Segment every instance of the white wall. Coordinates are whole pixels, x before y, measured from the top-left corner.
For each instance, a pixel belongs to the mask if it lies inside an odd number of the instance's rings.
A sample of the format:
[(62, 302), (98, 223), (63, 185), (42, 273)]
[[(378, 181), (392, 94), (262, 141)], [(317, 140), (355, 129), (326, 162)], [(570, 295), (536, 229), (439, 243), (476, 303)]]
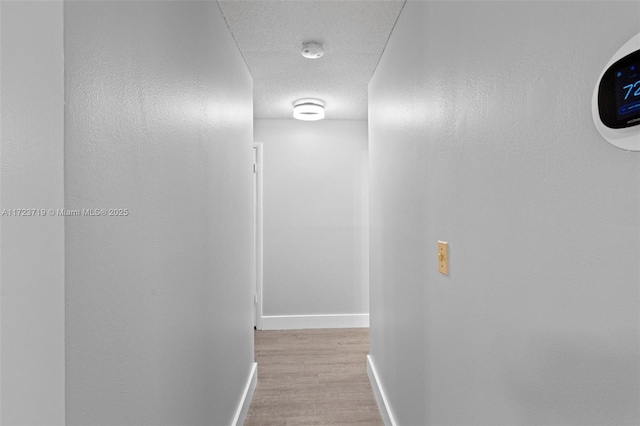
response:
[(216, 2), (157, 2), (66, 2), (65, 9), (66, 123), (66, 208), (127, 208), (128, 217), (67, 217), (67, 313), (66, 334), (67, 356), (67, 424), (152, 425), (230, 425), (253, 363), (251, 175), (252, 159), (252, 80), (227, 27)]
[[(48, 216), (6, 216), (1, 217), (1, 240), (2, 250), (0, 258), (1, 320), (0, 383), (2, 408), (0, 425), (61, 425), (65, 423), (64, 274), (64, 218)], [(1, 79), (0, 83), (1, 135), (0, 209), (37, 209), (62, 208), (64, 201), (64, 183), (63, 164), (64, 140), (63, 15), (62, 2), (1, 2)]]
[(263, 143), (264, 154), (263, 181), (264, 211), (264, 281), (263, 312), (265, 316), (345, 314), (368, 314), (368, 176), (367, 125), (365, 121), (346, 121), (326, 120), (315, 122), (304, 122), (293, 120), (256, 119), (254, 140)]
[[(591, 118), (591, 96), (599, 73), (616, 50), (640, 30), (640, 2), (415, 2), (407, 2), (370, 84), (371, 250), (371, 355), (399, 425), (637, 425), (640, 421), (639, 281), (640, 155), (616, 149), (599, 137)], [(437, 273), (436, 240), (450, 242), (450, 276)]]

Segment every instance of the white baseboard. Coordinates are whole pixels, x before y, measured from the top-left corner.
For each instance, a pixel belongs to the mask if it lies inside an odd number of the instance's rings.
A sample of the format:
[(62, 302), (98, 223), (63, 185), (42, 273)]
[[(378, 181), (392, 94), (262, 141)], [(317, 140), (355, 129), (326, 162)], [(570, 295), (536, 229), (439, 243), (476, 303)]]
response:
[(262, 330), (278, 330), (301, 329), (338, 328), (365, 328), (369, 327), (369, 314), (330, 314), (326, 315), (297, 315), (275, 316), (262, 316)]
[(394, 416), (379, 378), (372, 359), (370, 355), (367, 355), (367, 371), (379, 410), (385, 426), (397, 426), (398, 424), (395, 420)]
[(250, 373), (249, 378), (244, 390), (242, 397), (240, 401), (233, 420), (230, 426), (243, 426), (251, 403), (254, 391), (256, 387), (257, 381), (257, 363), (254, 362)]

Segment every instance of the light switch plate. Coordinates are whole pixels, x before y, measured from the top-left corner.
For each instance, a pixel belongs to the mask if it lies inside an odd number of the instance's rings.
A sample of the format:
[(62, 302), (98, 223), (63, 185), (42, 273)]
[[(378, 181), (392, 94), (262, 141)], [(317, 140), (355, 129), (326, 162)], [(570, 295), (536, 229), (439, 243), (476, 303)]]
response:
[(438, 268), (439, 272), (443, 274), (448, 275), (449, 271), (449, 263), (448, 242), (438, 241)]

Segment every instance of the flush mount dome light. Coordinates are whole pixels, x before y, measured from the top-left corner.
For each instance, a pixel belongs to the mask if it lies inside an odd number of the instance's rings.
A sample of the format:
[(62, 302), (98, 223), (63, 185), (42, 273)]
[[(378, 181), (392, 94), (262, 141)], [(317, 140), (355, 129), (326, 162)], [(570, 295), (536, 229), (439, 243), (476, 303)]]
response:
[(302, 54), (305, 58), (314, 59), (320, 58), (324, 54), (324, 50), (322, 44), (315, 42), (307, 42), (303, 43)]
[(323, 119), (325, 115), (324, 112), (324, 102), (316, 99), (302, 99), (295, 102), (293, 110), (293, 116), (295, 119), (307, 121), (314, 121)]

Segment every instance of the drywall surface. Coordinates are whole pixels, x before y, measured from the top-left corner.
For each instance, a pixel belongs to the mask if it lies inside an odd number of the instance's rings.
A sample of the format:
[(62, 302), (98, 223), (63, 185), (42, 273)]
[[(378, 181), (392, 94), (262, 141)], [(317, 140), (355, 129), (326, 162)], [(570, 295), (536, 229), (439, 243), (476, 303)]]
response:
[(62, 208), (64, 203), (64, 140), (63, 13), (62, 2), (1, 2), (1, 87), (0, 91), (1, 113), (1, 195), (0, 199), (2, 252), (0, 257), (1, 321), (1, 406), (0, 425), (65, 425), (64, 268), (64, 218), (48, 215), (48, 209)]
[(254, 121), (255, 141), (263, 143), (263, 252), (263, 312), (265, 316), (294, 315), (354, 314), (368, 313), (368, 170), (367, 125), (365, 121), (326, 120), (315, 122), (304, 122), (296, 120), (258, 119)]
[[(369, 86), (371, 197), (371, 354), (397, 420), (402, 425), (637, 425), (640, 421), (639, 281), (640, 156), (611, 146), (599, 136), (591, 119), (591, 97), (599, 74), (613, 53), (640, 30), (640, 2), (418, 2), (408, 1)], [(437, 273), (436, 244), (439, 239), (450, 243), (450, 276)]]
[(65, 7), (66, 121), (66, 209), (128, 209), (122, 216), (66, 217), (67, 283), (67, 420), (69, 425), (229, 425), (250, 375), (253, 359), (252, 218), (251, 200), (252, 134), (252, 79), (226, 26), (216, 2), (66, 2)]

